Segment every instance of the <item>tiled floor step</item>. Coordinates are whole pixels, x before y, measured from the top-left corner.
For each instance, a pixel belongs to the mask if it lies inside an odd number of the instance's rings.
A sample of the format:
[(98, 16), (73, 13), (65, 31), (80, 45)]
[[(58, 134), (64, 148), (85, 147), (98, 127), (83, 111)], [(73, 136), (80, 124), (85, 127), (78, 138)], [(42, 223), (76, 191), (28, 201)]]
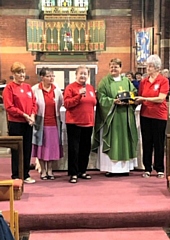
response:
[(161, 228), (148, 228), (142, 229), (144, 228), (130, 229), (99, 229), (84, 230), (86, 229), (80, 230), (62, 230), (56, 231), (58, 230), (52, 231), (34, 231), (30, 233), (30, 235), (29, 240), (41, 240), (39, 239), (48, 240), (77, 240), (81, 239), (82, 240), (112, 240), (148, 240), (155, 240), (153, 239), (160, 240), (167, 240), (169, 239), (165, 231)]

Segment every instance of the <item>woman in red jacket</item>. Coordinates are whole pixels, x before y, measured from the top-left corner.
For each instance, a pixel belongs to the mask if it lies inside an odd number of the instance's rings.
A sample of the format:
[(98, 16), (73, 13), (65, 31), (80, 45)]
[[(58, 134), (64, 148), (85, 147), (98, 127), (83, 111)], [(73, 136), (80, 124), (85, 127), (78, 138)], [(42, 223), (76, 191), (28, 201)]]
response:
[(96, 104), (96, 100), (95, 91), (92, 85), (85, 83), (89, 77), (89, 70), (86, 66), (82, 65), (76, 69), (76, 81), (72, 83), (67, 86), (64, 92), (64, 105), (66, 109), (66, 120), (68, 143), (68, 175), (70, 175), (69, 183), (77, 183), (78, 177), (85, 179), (91, 179), (90, 175), (86, 173), (87, 166), (88, 164), (91, 147), (91, 137), (94, 124), (94, 108)]
[[(22, 63), (18, 62), (14, 62), (11, 67), (11, 71), (13, 75), (13, 81), (8, 83), (3, 92), (3, 100), (5, 108), (7, 112), (8, 124), (8, 130), (10, 136), (23, 136), (23, 149), (24, 171), (24, 183), (33, 183), (36, 181), (29, 176), (30, 163), (32, 146), (32, 127), (35, 121), (34, 117), (37, 109), (36, 105), (35, 98), (30, 85), (24, 82), (26, 73), (25, 72), (25, 67)], [(18, 154), (17, 150), (11, 149), (12, 157), (12, 179), (16, 179), (19, 178), (18, 171)]]

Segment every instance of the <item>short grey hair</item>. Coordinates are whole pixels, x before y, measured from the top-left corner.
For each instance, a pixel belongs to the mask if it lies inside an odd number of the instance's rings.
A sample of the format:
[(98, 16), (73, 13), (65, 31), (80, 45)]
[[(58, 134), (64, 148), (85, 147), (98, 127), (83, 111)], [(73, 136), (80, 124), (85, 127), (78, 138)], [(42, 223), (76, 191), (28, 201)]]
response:
[(147, 64), (153, 63), (152, 64), (156, 67), (154, 68), (161, 69), (161, 65), (162, 65), (160, 57), (158, 55), (154, 54), (155, 55), (151, 55), (147, 58), (147, 62), (146, 60)]

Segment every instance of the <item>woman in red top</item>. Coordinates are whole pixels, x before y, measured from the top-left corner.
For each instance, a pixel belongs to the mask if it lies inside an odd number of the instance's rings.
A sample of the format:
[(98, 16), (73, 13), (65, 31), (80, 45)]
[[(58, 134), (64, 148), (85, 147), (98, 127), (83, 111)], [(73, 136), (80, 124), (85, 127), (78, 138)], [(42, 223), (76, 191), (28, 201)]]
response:
[(63, 98), (62, 93), (58, 87), (54, 85), (54, 75), (52, 70), (44, 66), (40, 71), (41, 82), (33, 86), (32, 89), (35, 95), (38, 108), (33, 129), (33, 143), (32, 156), (37, 157), (39, 160), (41, 168), (41, 173), (40, 178), (43, 180), (48, 180), (46, 179), (54, 180), (55, 178), (52, 171), (52, 164), (54, 160), (58, 160), (63, 156), (61, 145), (61, 131), (60, 112), (60, 108), (63, 102)]
[(89, 69), (85, 66), (79, 66), (76, 70), (76, 81), (72, 83), (67, 86), (64, 92), (64, 105), (66, 109), (66, 120), (68, 143), (68, 175), (70, 175), (69, 183), (77, 183), (77, 178), (79, 177), (85, 179), (91, 179), (91, 175), (85, 173), (88, 165), (89, 157), (91, 146), (91, 139), (92, 131), (94, 124), (94, 108), (96, 104), (96, 100), (95, 91), (92, 85), (86, 83), (89, 76)]
[(167, 122), (168, 114), (168, 110), (166, 101), (166, 97), (169, 90), (169, 86), (168, 79), (163, 76), (159, 73), (161, 66), (161, 60), (158, 55), (151, 55), (147, 60), (147, 71), (148, 77), (147, 77), (141, 81), (139, 89), (139, 95), (137, 98), (137, 102), (142, 103), (140, 115), (142, 139), (143, 147), (143, 162), (145, 167), (145, 171), (142, 176), (146, 178), (150, 177), (152, 169), (152, 154), (154, 149), (154, 162), (153, 166), (154, 170), (156, 170), (158, 178), (164, 178), (164, 147), (165, 131)]
[[(29, 174), (31, 154), (32, 144), (32, 126), (35, 121), (34, 117), (37, 109), (36, 105), (35, 98), (30, 85), (24, 82), (26, 73), (25, 72), (25, 66), (19, 62), (14, 62), (11, 68), (11, 71), (13, 75), (13, 81), (7, 84), (3, 92), (3, 99), (5, 108), (7, 112), (8, 122), (8, 130), (10, 136), (23, 136), (23, 149), (24, 171), (24, 183), (33, 183), (36, 181), (31, 178)], [(18, 154), (17, 150), (11, 149), (12, 157), (12, 179), (19, 178), (18, 173)]]

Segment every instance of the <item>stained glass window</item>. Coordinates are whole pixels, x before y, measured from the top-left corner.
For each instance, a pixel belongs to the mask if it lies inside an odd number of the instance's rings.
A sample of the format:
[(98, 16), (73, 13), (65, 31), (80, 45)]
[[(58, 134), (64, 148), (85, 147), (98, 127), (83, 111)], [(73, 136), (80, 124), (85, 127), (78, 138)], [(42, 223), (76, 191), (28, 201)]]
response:
[(80, 6), (81, 7), (88, 6), (88, 0), (75, 0), (75, 6)]
[(55, 0), (42, 0), (42, 7), (45, 6), (55, 6)]
[(42, 10), (44, 6), (55, 6), (57, 1), (57, 6), (65, 6), (65, 4), (68, 6), (72, 6), (73, 2), (74, 4), (74, 6), (84, 7), (84, 6), (88, 7), (88, 0), (56, 0), (58, 1), (52, 0), (42, 0)]
[(62, 0), (58, 0), (57, 3), (58, 6), (72, 6), (72, 0), (64, 0), (66, 1)]

